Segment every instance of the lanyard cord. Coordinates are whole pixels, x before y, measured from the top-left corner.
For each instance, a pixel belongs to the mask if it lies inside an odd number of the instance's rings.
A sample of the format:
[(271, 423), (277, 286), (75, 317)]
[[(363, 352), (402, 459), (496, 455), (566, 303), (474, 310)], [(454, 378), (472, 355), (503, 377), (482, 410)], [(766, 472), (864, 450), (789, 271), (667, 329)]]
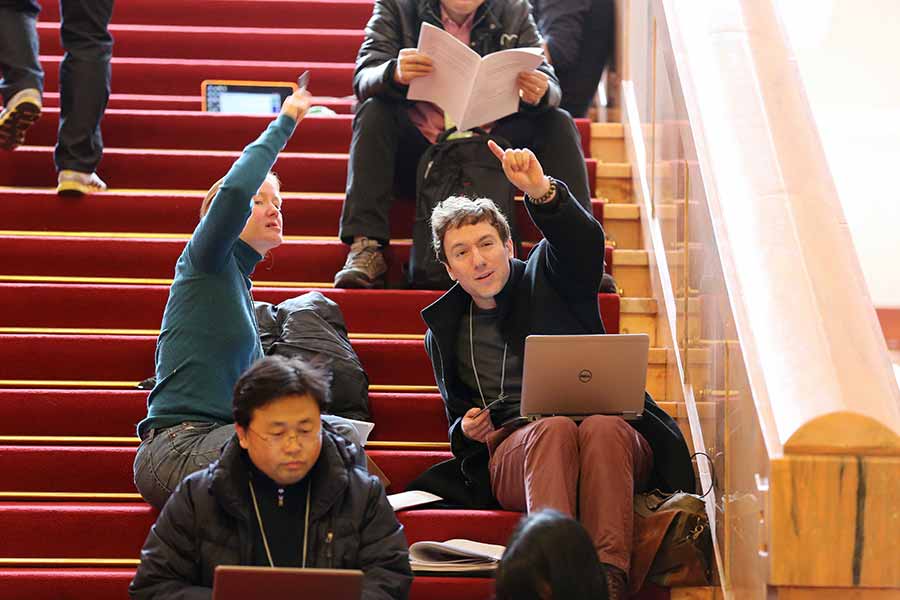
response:
[[(475, 364), (473, 332), (473, 301), (470, 301), (469, 312), (469, 319), (470, 355), (473, 372), (478, 390), (484, 409), (488, 406), (483, 393)], [(502, 362), (500, 388), (500, 392), (497, 399), (502, 402), (505, 397), (504, 389), (506, 361), (507, 357), (508, 343), (505, 342)]]
[[(248, 481), (255, 512), (262, 537), (264, 547), (270, 567), (274, 568), (274, 565), (260, 513), (252, 481)], [(307, 557), (310, 507), (311, 501), (311, 480), (308, 484), (305, 513), (305, 523), (303, 544), (302, 551), (302, 561), (301, 568), (306, 568)]]

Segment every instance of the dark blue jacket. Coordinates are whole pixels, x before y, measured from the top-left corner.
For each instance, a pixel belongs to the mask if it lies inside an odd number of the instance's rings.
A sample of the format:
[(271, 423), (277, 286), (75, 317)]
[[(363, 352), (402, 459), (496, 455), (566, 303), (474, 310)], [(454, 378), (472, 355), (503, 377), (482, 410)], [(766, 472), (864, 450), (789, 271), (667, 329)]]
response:
[[(512, 351), (523, 355), (526, 335), (592, 334), (605, 333), (598, 307), (598, 290), (602, 278), (605, 239), (603, 229), (597, 220), (575, 201), (564, 184), (558, 183), (557, 199), (545, 205), (525, 203), (530, 216), (545, 238), (534, 247), (526, 261), (512, 259), (510, 278), (496, 298), (502, 334)], [(462, 433), (461, 420), (466, 411), (478, 405), (458, 375), (456, 349), (461, 320), (469, 306), (470, 296), (458, 284), (421, 312), (427, 327), (425, 342), (450, 425), (449, 434), (452, 450), (472, 495), (479, 498), (491, 498), (486, 444), (471, 440)], [(632, 424), (647, 440), (654, 452), (654, 471), (650, 486), (666, 490), (695, 491), (694, 475), (685, 441), (675, 421), (646, 395), (644, 417)], [(496, 427), (512, 415), (492, 410), (491, 417)], [(507, 408), (518, 415), (518, 405)]]
[(595, 93), (604, 68), (612, 53), (614, 30), (614, 6), (612, 0), (532, 0), (534, 18), (547, 45), (551, 60), (562, 89), (561, 107), (576, 117), (584, 116)]

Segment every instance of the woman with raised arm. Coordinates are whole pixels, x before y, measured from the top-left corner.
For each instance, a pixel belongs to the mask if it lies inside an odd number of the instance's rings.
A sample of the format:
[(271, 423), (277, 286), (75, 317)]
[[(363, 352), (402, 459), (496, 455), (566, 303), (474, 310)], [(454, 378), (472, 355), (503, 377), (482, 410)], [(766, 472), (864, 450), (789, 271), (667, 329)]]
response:
[[(166, 305), (156, 349), (156, 383), (148, 398), (148, 415), (137, 426), (141, 441), (134, 464), (135, 485), (146, 501), (160, 509), (184, 477), (215, 462), (223, 445), (235, 435), (231, 401), (235, 382), (250, 365), (263, 356), (254, 309), (250, 275), (266, 253), (283, 243), (280, 182), (270, 168), (309, 109), (311, 96), (302, 88), (284, 101), (280, 114), (254, 142), (247, 146), (227, 174), (210, 188), (201, 206), (200, 221), (175, 266), (175, 275)], [(340, 430), (341, 434), (352, 433), (352, 425)]]

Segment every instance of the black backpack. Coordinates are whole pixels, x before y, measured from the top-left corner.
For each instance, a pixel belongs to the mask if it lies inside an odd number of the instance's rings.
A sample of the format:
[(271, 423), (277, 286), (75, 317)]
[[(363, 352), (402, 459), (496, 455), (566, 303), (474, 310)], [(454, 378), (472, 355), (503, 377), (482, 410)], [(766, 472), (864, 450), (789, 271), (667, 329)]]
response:
[(437, 141), (422, 155), (417, 168), (416, 207), (412, 247), (407, 275), (411, 287), (422, 289), (448, 289), (452, 283), (443, 265), (438, 261), (433, 247), (430, 220), (433, 208), (451, 196), (466, 196), (474, 199), (484, 197), (491, 199), (505, 215), (511, 228), (514, 245), (518, 251), (520, 241), (515, 222), (515, 189), (503, 172), (501, 164), (487, 146), (487, 140), (492, 139), (502, 148), (509, 148), (509, 143), (503, 138), (489, 134), (478, 128), (471, 130), (472, 136), (448, 139), (456, 130), (452, 128), (441, 134)]
[(339, 307), (335, 302), (318, 292), (309, 292), (274, 305), (264, 302), (255, 302), (255, 309), (264, 354), (324, 360), (332, 372), (330, 413), (342, 417), (366, 421), (370, 420), (368, 405), (368, 377), (349, 339), (344, 319)]

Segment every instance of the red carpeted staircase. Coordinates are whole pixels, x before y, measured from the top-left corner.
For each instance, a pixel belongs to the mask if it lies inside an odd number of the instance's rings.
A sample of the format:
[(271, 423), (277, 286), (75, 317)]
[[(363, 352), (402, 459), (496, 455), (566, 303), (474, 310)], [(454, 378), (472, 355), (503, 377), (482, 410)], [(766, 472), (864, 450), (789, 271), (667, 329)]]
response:
[[(52, 154), (58, 120), (58, 5), (46, 2), (39, 29), (47, 86), (45, 113), (20, 150), (0, 156), (0, 480), (0, 598), (123, 600), (143, 542), (156, 513), (135, 494), (130, 470), (137, 443), (134, 426), (145, 414), (146, 392), (135, 389), (135, 383), (153, 374), (154, 344), (176, 258), (197, 221), (198, 206), (208, 186), (225, 173), (243, 146), (260, 134), (269, 118), (201, 113), (199, 92), (202, 79), (292, 80), (309, 68), (315, 103), (342, 113), (332, 117), (310, 117), (302, 123), (275, 168), (283, 183), (285, 231), (289, 239), (254, 273), (256, 299), (274, 303), (316, 288), (341, 304), (356, 349), (370, 377), (370, 404), (375, 426), (368, 451), (392, 481), (389, 492), (400, 491), (428, 466), (449, 457), (446, 418), (421, 341), (425, 329), (418, 312), (437, 297), (436, 292), (405, 290), (352, 291), (329, 289), (333, 273), (341, 266), (347, 249), (336, 238), (344, 187), (351, 122), (353, 61), (373, 4), (367, 0), (119, 0), (114, 13), (113, 95), (102, 128), (107, 149), (98, 171), (113, 191), (75, 200), (58, 198), (49, 187), (55, 183)], [(399, 513), (409, 541), (462, 537), (503, 544), (521, 515), (503, 511), (412, 510)], [(492, 596), (491, 579), (416, 577), (411, 598), (418, 600), (486, 600)], [(392, 215), (391, 278), (397, 283), (410, 250), (413, 205), (409, 200), (396, 202)], [(620, 298), (605, 294), (598, 299), (608, 330), (619, 331)], [(590, 124), (578, 121), (593, 191), (598, 162), (590, 157)], [(519, 220), (528, 243), (539, 238), (520, 205)], [(667, 598), (667, 590), (649, 589), (640, 598)], [(594, 213), (603, 220), (604, 203), (593, 200)], [(606, 259), (615, 274), (611, 248)]]

